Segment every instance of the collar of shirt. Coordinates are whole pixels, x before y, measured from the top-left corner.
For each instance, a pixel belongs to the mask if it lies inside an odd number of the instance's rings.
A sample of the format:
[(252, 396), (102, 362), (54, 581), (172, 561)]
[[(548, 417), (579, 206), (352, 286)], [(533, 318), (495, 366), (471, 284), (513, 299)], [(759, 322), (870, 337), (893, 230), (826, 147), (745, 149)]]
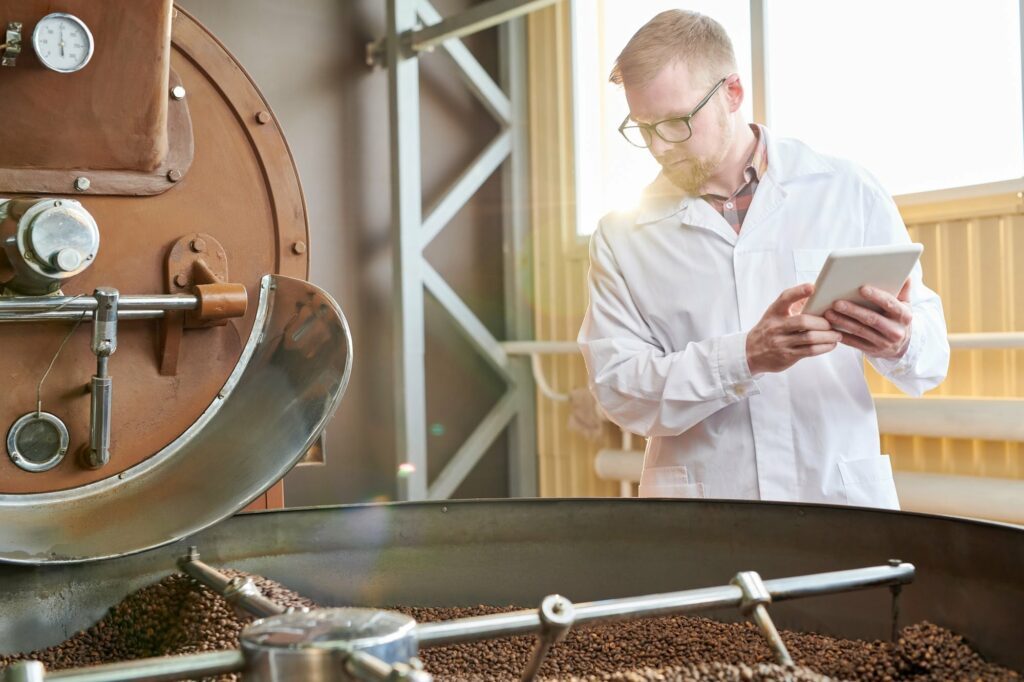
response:
[[(767, 148), (761, 125), (755, 123), (749, 125), (755, 137), (755, 145), (748, 159), (743, 171), (744, 181), (731, 196), (735, 198), (745, 187), (753, 182), (759, 182), (767, 170), (768, 164)], [(713, 194), (706, 194), (701, 197), (710, 202), (721, 203), (727, 201), (730, 197)]]
[[(817, 155), (791, 154), (786, 158), (778, 153), (776, 142), (768, 129), (758, 124), (752, 124), (758, 127), (765, 150), (761, 179), (766, 175), (770, 176), (774, 181), (782, 185), (803, 176), (834, 172), (834, 168), (823, 158)], [(682, 211), (693, 197), (686, 194), (667, 179), (662, 172), (645, 190), (639, 206), (635, 214), (635, 222), (639, 225), (657, 222), (670, 217)], [(771, 167), (767, 165), (767, 159), (771, 158)]]

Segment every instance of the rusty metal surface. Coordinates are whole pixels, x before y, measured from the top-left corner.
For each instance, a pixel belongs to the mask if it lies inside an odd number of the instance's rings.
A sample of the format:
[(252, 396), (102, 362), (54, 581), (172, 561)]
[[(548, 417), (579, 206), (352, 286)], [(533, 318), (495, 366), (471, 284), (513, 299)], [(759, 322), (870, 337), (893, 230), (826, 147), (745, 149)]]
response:
[(287, 473), (306, 452), (337, 407), (350, 377), (352, 350), (349, 330), (339, 307), (329, 295), (305, 281), (278, 276), (263, 278), (254, 329), (234, 370), (206, 410), (188, 430), (152, 458), (112, 478), (68, 491), (16, 495), (0, 494), (0, 561), (35, 564), (73, 562), (117, 556), (165, 544), (201, 529), (241, 509)]
[[(551, 499), (546, 500), (490, 500), (360, 505), (260, 513), (232, 517), (197, 535), (159, 549), (124, 558), (75, 566), (0, 566), (0, 651), (13, 652), (54, 644), (96, 620), (130, 592), (173, 572), (176, 560), (195, 544), (210, 566), (235, 568), (267, 576), (325, 605), (394, 606), (536, 605), (547, 594), (558, 593), (577, 603), (726, 584), (739, 570), (755, 570), (765, 579), (879, 565), (894, 557), (916, 565), (915, 581), (901, 590), (900, 625), (927, 620), (962, 633), (987, 659), (1024, 670), (1019, 621), (1024, 602), (1020, 568), (1024, 563), (1024, 528), (927, 515), (836, 506), (711, 500)], [(777, 626), (846, 637), (888, 639), (891, 626), (891, 596), (886, 589), (774, 603), (770, 613)], [(723, 620), (739, 620), (743, 615), (734, 610), (711, 614)]]
[[(78, 169), (152, 171), (160, 166), (168, 152), (168, 66), (170, 55), (171, 0), (66, 0), (58, 4), (48, 0), (5, 0), (0, 11), (0, 22), (22, 21), (25, 41), (16, 67), (5, 69), (0, 84), (0, 101), (4, 101), (4, 124), (0, 129), (0, 167), (8, 172), (0, 178), (8, 180), (17, 176), (15, 169)], [(40, 18), (55, 11), (72, 13), (84, 21), (94, 35), (95, 51), (90, 62), (79, 72), (68, 74), (53, 72), (42, 65), (28, 39)], [(21, 191), (40, 191), (23, 185)]]
[[(98, 286), (113, 286), (125, 294), (166, 293), (164, 261), (174, 242), (197, 231), (210, 235), (222, 244), (233, 282), (244, 283), (253, 302), (262, 276), (271, 272), (304, 279), (308, 273), (308, 252), (292, 248), (297, 242), (308, 243), (306, 212), (294, 163), (273, 115), (261, 124), (254, 115), (270, 109), (250, 79), (222, 45), (186, 13), (178, 11), (172, 25), (171, 65), (185, 86), (195, 139), (195, 158), (187, 175), (162, 195), (139, 197), (94, 196), (88, 192), (74, 195), (99, 223), (102, 244), (94, 265), (64, 288), (66, 294), (89, 294)], [(66, 490), (113, 477), (151, 457), (183, 433), (212, 402), (237, 361), (254, 320), (254, 305), (245, 317), (216, 328), (188, 330), (170, 341), (178, 364), (173, 373), (161, 373), (161, 323), (155, 320), (126, 322), (119, 328), (119, 348), (109, 365), (115, 383), (112, 418), (112, 460), (107, 467), (94, 471), (81, 468), (70, 457), (48, 473), (33, 474), (19, 470), (5, 455), (0, 455), (0, 495)], [(5, 398), (0, 405), (0, 434), (36, 405), (36, 385), (71, 325), (58, 323), (10, 324), (0, 327), (0, 379), (5, 385)], [(59, 416), (68, 426), (72, 450), (89, 439), (89, 396), (85, 389), (96, 366), (89, 348), (89, 325), (82, 325), (69, 340), (42, 388), (43, 409)], [(11, 191), (0, 182), (0, 196), (12, 196)]]

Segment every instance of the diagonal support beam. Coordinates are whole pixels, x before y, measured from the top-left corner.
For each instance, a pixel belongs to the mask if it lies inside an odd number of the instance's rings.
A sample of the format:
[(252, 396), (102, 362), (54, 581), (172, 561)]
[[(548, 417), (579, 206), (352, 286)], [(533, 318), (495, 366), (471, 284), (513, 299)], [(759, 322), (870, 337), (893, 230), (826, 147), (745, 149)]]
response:
[(437, 500), (450, 498), (469, 473), (474, 469), (493, 442), (502, 432), (517, 413), (517, 391), (522, 389), (513, 388), (506, 392), (459, 449), (430, 486), (427, 499)]
[[(512, 107), (510, 99), (463, 43), (455, 38), (443, 41), (442, 47), (459, 68), (460, 74), (469, 88), (496, 120), (504, 127), (512, 124)], [(442, 17), (428, 0), (420, 0), (417, 11), (422, 22), (428, 26), (437, 24), (442, 21)]]
[(485, 357), (506, 381), (512, 382), (513, 378), (509, 372), (509, 360), (502, 345), (458, 295), (425, 259), (422, 259), (421, 270), (423, 284), (455, 321), (460, 331)]
[(453, 38), (460, 38), (503, 23), (516, 17), (524, 15), (560, 1), (561, 0), (488, 0), (439, 23), (416, 31), (411, 31), (408, 35), (408, 42), (414, 54), (425, 50), (429, 50)]
[(511, 133), (507, 130), (501, 133), (490, 143), (453, 184), (431, 211), (429, 215), (423, 223), (421, 248), (425, 248), (444, 228), (466, 204), (509, 155), (511, 151)]

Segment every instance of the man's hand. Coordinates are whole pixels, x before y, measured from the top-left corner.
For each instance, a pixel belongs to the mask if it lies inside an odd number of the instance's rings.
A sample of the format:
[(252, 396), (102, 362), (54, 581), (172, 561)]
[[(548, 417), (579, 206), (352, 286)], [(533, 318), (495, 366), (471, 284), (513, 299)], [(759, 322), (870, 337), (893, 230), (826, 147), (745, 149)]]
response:
[(746, 343), (748, 366), (752, 374), (783, 371), (802, 359), (827, 353), (835, 349), (843, 335), (832, 329), (828, 321), (821, 317), (798, 313), (814, 289), (813, 284), (803, 284), (783, 291), (775, 302), (769, 307), (760, 321), (748, 333)]
[(863, 297), (882, 308), (880, 313), (848, 301), (837, 301), (825, 316), (835, 330), (842, 333), (842, 343), (862, 351), (870, 357), (896, 359), (902, 357), (909, 345), (911, 332), (912, 309), (909, 304), (910, 282), (908, 278), (897, 296), (869, 287), (862, 287), (860, 292)]

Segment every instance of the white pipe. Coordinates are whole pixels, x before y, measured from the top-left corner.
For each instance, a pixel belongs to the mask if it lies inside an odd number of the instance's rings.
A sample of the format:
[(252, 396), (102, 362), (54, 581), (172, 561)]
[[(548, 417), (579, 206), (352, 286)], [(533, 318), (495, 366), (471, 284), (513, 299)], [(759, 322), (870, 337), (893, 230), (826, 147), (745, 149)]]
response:
[(539, 354), (531, 354), (531, 367), (534, 380), (538, 388), (545, 397), (557, 402), (569, 402), (569, 395), (556, 392), (548, 383), (544, 375)]
[(911, 511), (978, 518), (1018, 524), (1024, 524), (1024, 480), (1018, 480), (899, 471), (894, 474), (901, 507), (904, 511)]
[(558, 354), (575, 354), (580, 352), (578, 344), (573, 341), (510, 341), (501, 343), (501, 345), (507, 354), (514, 355)]
[[(986, 333), (952, 333), (947, 336), (951, 349), (1007, 349), (1024, 348), (1024, 332), (990, 332)], [(575, 354), (579, 352), (579, 345), (573, 341), (510, 341), (501, 344), (507, 354), (517, 355), (536, 354)]]
[(625, 481), (630, 483), (639, 482), (643, 466), (644, 452), (633, 450), (602, 449), (597, 452), (595, 459), (595, 471), (598, 477), (605, 480)]
[(998, 333), (956, 333), (947, 335), (951, 349), (1003, 349), (1024, 348), (1024, 332), (1002, 332)]
[(884, 434), (893, 435), (980, 439), (1003, 441), (1024, 441), (1024, 399), (1004, 398), (1006, 399), (937, 396), (920, 399), (900, 396), (874, 396), (880, 431)]
[[(897, 471), (894, 476), (902, 511), (930, 513), (985, 519), (1009, 523), (1024, 524), (1024, 480)], [(595, 470), (600, 479), (619, 481), (621, 487), (639, 481), (643, 464), (643, 452), (603, 449), (598, 452), (595, 461)]]

